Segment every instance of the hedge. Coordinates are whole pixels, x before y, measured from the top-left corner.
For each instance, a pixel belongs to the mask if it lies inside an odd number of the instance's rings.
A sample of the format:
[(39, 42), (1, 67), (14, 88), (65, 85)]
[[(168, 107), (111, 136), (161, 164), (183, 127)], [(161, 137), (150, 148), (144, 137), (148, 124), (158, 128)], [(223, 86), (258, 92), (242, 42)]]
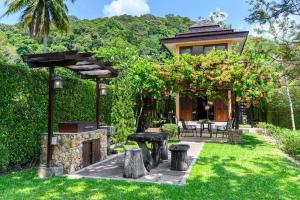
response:
[(170, 134), (172, 136), (170, 137), (176, 138), (174, 137), (179, 137), (178, 126), (175, 124), (164, 124), (162, 127), (162, 131)]
[[(7, 165), (12, 166), (19, 164), (25, 163), (34, 158), (38, 158), (40, 151), (40, 134), (47, 131), (48, 77), (48, 72), (44, 69), (29, 70), (27, 66), (21, 66), (9, 65), (4, 63), (0, 63), (0, 148), (1, 151), (6, 152), (8, 162), (0, 160), (0, 168), (5, 169)], [(66, 120), (82, 120), (95, 121), (95, 83), (87, 80), (81, 80), (75, 76), (69, 71), (60, 69), (58, 72), (64, 81), (64, 89), (56, 91), (55, 102), (54, 125), (54, 130), (58, 130), (58, 122)], [(110, 117), (109, 115), (111, 107), (110, 94), (102, 99), (100, 120), (106, 123), (110, 123)]]
[(287, 153), (291, 155), (296, 156), (300, 158), (300, 131), (293, 131), (289, 129), (277, 127), (271, 124), (263, 123), (258, 123), (258, 125), (256, 125), (260, 128), (263, 128), (267, 130), (266, 132), (274, 138), (281, 149)]

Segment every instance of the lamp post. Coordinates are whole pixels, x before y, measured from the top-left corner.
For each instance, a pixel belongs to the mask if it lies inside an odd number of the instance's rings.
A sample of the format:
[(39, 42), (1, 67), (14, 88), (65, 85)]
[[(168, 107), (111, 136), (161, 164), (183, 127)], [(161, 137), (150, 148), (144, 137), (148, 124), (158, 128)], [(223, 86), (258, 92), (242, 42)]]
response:
[(100, 96), (106, 96), (107, 94), (107, 88), (105, 86), (101, 85), (100, 84), (100, 79), (98, 78), (96, 78), (96, 123), (97, 129), (99, 128), (100, 124)]
[(207, 113), (207, 122), (209, 119), (209, 110), (210, 108), (208, 104), (207, 106), (206, 104), (205, 109)]
[(54, 103), (55, 89), (61, 89), (63, 88), (63, 84), (62, 80), (59, 76), (55, 75), (55, 67), (50, 67), (49, 70), (49, 76), (48, 85), (49, 89), (48, 98), (48, 132), (47, 151), (47, 167), (50, 167), (51, 164), (50, 164), (52, 157), (52, 147), (53, 127), (53, 121)]

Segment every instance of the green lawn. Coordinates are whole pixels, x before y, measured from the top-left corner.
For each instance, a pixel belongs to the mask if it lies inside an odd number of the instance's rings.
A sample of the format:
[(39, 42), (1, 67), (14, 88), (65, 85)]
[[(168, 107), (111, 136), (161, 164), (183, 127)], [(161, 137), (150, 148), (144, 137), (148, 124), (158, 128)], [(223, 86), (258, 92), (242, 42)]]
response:
[(182, 187), (178, 186), (135, 183), (120, 181), (94, 180), (80, 179), (82, 180), (71, 180), (61, 177), (57, 177), (45, 180), (41, 180), (36, 177), (36, 170), (26, 170), (3, 177), (0, 177), (0, 195), (2, 199), (106, 199), (121, 199), (123, 200), (144, 199), (214, 199), (300, 199), (300, 169), (295, 167), (286, 159), (282, 156), (280, 151), (270, 144), (264, 141), (262, 136), (245, 134), (245, 141), (243, 145), (218, 144), (209, 143), (205, 144), (204, 148), (192, 172), (186, 185)]

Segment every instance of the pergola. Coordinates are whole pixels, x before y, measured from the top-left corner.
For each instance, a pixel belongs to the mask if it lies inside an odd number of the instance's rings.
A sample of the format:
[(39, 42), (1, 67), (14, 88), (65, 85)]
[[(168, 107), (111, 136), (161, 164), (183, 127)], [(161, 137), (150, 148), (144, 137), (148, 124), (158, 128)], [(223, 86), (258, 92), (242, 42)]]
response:
[(83, 79), (91, 79), (96, 80), (96, 118), (97, 128), (99, 128), (100, 100), (100, 78), (112, 78), (118, 76), (118, 72), (113, 68), (111, 63), (106, 63), (100, 60), (93, 58), (93, 53), (78, 53), (78, 51), (68, 51), (66, 52), (59, 52), (49, 53), (35, 54), (25, 55), (22, 57), (24, 62), (28, 64), (30, 68), (49, 68), (49, 74), (48, 85), (49, 89), (48, 98), (48, 130), (47, 153), (47, 167), (50, 167), (50, 162), (52, 158), (52, 148), (53, 126), (54, 100), (55, 92), (54, 93), (55, 85), (55, 81), (57, 80), (57, 76), (55, 74), (55, 67), (63, 67), (71, 70), (77, 73)]

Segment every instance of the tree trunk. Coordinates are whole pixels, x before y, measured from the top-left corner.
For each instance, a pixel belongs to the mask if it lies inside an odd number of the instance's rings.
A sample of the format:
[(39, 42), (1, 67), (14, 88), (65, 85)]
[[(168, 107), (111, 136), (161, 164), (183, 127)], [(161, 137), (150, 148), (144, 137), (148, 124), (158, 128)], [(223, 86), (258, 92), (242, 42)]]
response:
[(48, 47), (47, 36), (45, 32), (43, 36), (43, 41), (44, 53), (47, 53), (48, 51)]
[(286, 76), (285, 79), (286, 85), (285, 83), (286, 88), (287, 96), (290, 109), (291, 119), (292, 124), (292, 128), (295, 132), (296, 129), (294, 115), (294, 110), (292, 101), (290, 92), (289, 88), (289, 84), (288, 79)]
[(133, 178), (135, 179), (143, 176), (147, 174), (147, 172), (145, 168), (143, 160), (142, 151), (141, 149), (129, 149), (125, 151), (124, 173), (124, 177), (129, 178)]
[(236, 93), (235, 95), (235, 105), (234, 103), (235, 109), (234, 113), (235, 119), (235, 124), (234, 122), (235, 126), (235, 130), (236, 128), (238, 131), (239, 127), (239, 125), (240, 121), (239, 123), (240, 117), (240, 109), (239, 102), (237, 102), (236, 98), (237, 100)]
[(249, 110), (249, 116), (251, 127), (252, 128), (254, 128), (254, 111), (253, 104), (251, 104)]
[(143, 101), (144, 103), (143, 98), (143, 94), (140, 94), (140, 107), (138, 107), (138, 113), (137, 111), (138, 115), (137, 113), (136, 123), (137, 131), (142, 131), (143, 128), (141, 126), (141, 119), (140, 121), (143, 111), (144, 104)]

